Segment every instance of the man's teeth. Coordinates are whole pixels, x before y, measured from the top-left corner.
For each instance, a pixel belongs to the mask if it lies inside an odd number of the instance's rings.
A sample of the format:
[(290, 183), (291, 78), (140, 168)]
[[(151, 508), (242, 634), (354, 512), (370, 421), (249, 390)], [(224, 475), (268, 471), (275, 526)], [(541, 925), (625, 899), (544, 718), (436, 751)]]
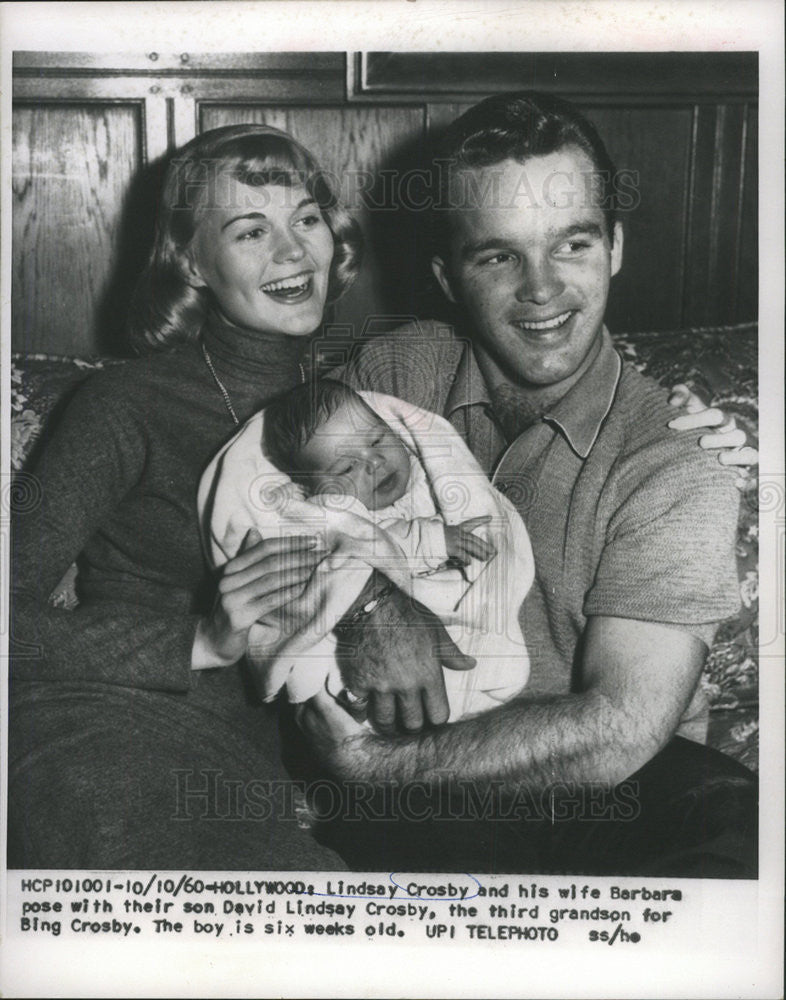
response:
[(298, 276), (268, 283), (262, 286), (262, 291), (267, 292), (292, 291), (302, 291), (308, 286), (310, 279), (308, 276)]
[(562, 325), (572, 315), (570, 310), (551, 319), (542, 321), (530, 321), (520, 320), (516, 323), (523, 329), (528, 330), (539, 331), (553, 329)]

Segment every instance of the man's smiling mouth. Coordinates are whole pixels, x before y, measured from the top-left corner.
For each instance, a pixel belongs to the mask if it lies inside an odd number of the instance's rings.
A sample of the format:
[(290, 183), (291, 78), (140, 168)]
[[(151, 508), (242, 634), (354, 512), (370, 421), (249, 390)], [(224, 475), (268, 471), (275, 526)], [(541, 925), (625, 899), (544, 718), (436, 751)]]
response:
[(280, 301), (298, 300), (302, 297), (306, 297), (311, 291), (313, 280), (313, 273), (302, 273), (261, 285), (261, 291)]
[(513, 324), (522, 330), (536, 332), (555, 330), (564, 325), (574, 314), (574, 310), (569, 310), (552, 318), (540, 321), (534, 321), (519, 319), (513, 321)]

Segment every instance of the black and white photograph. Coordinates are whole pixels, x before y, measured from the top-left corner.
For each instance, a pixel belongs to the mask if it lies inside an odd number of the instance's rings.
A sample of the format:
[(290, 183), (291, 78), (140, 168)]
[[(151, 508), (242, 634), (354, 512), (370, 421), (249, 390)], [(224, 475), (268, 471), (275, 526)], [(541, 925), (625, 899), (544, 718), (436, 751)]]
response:
[[(22, 4), (1, 5), (11, 28), (3, 49), (2, 573), (5, 656), (4, 987), (10, 995), (417, 996), (776, 996), (782, 952), (783, 569), (782, 354), (782, 166), (783, 48), (765, 42), (784, 20), (774, 4), (699, 4), (691, 27), (676, 4), (663, 4), (664, 42), (638, 4), (576, 4), (573, 26), (543, 25), (548, 4), (294, 3), (102, 4), (135, 30), (107, 42), (96, 4), (26, 5), (62, 24), (62, 39), (20, 23)], [(394, 11), (421, 26), (386, 37), (379, 24)], [(100, 972), (65, 968), (84, 948), (101, 955)], [(461, 15), (478, 33), (468, 47)]]

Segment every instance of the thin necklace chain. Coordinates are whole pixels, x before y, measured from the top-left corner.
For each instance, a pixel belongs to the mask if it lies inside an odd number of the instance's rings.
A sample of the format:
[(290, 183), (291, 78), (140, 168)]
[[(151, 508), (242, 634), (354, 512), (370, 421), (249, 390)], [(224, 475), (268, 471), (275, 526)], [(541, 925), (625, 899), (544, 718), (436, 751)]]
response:
[(228, 391), (220, 379), (214, 367), (211, 357), (203, 340), (201, 340), (201, 346), (203, 355), (208, 368), (223, 398), (226, 407), (235, 425), (238, 426), (240, 422), (233, 407)]
[[(203, 340), (199, 340), (205, 362), (220, 392), (224, 402), (233, 422), (236, 426), (240, 426), (240, 421), (235, 411), (228, 391), (218, 375), (213, 364), (211, 357)], [(304, 366), (298, 361), (298, 367), (301, 378), (301, 383), (305, 385), (306, 377)]]

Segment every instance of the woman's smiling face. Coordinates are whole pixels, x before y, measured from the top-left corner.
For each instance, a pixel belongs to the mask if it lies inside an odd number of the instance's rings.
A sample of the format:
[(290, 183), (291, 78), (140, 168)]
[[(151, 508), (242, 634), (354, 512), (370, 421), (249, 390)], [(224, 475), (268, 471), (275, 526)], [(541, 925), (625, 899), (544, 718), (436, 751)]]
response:
[(188, 253), (189, 280), (196, 287), (209, 287), (224, 317), (236, 325), (259, 331), (299, 336), (311, 334), (322, 321), (334, 248), (332, 233), (317, 204), (304, 187), (298, 184), (251, 186), (222, 174), (211, 203), (203, 211)]

